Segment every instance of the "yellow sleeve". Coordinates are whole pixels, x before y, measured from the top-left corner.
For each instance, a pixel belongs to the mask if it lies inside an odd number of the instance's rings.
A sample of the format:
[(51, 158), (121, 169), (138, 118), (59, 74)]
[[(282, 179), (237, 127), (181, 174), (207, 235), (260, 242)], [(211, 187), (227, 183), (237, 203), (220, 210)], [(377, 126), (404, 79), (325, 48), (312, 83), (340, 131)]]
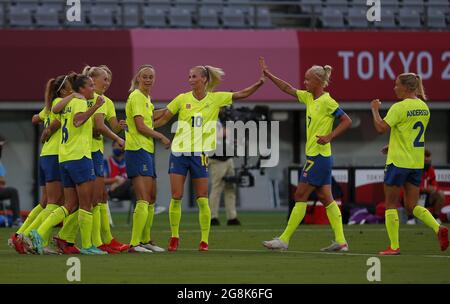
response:
[(78, 99), (74, 99), (72, 100), (73, 104), (71, 104), (73, 115), (74, 115), (81, 112), (86, 112), (88, 108), (87, 103), (85, 100)]
[(215, 92), (214, 94), (213, 92), (216, 101), (216, 105), (220, 107), (231, 105), (233, 101), (232, 99), (233, 93), (231, 92)]
[(174, 115), (180, 110), (182, 98), (183, 98), (183, 94), (180, 94), (167, 105), (167, 109)]
[(107, 109), (106, 118), (108, 122), (112, 117), (116, 117), (116, 113), (114, 104), (111, 99), (110, 99), (107, 97), (105, 97), (107, 105)]
[[(50, 118), (51, 120), (56, 119), (59, 121), (61, 120), (60, 118), (61, 114), (60, 113), (56, 114), (52, 111), (50, 111)], [(52, 103), (52, 107), (58, 104), (62, 99), (63, 98), (57, 98), (55, 99), (54, 99)]]
[(299, 102), (305, 104), (305, 106), (308, 102), (308, 101), (310, 98), (311, 93), (310, 93), (305, 90), (298, 90), (296, 91), (297, 97)]
[(385, 122), (392, 128), (400, 122), (401, 122), (401, 116), (399, 112), (400, 109), (399, 108), (398, 104), (393, 104), (395, 105), (392, 105), (384, 119)]
[(329, 98), (326, 103), (326, 113), (331, 116), (332, 116), (335, 111), (339, 108), (339, 104), (334, 100), (335, 99)]
[(45, 106), (39, 113), (38, 115), (41, 120), (44, 121), (45, 121), (47, 114), (46, 116), (46, 111)]
[(143, 116), (145, 111), (146, 104), (146, 100), (142, 97), (137, 95), (134, 95), (130, 101), (131, 101), (131, 111), (132, 117), (139, 116)]

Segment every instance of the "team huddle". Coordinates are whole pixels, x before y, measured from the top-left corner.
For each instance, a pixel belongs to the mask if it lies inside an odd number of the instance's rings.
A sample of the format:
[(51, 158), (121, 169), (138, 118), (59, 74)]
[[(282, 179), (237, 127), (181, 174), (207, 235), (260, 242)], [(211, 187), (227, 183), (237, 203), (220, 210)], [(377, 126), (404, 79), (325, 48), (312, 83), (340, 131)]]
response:
[[(270, 72), (264, 58), (260, 58), (261, 76), (253, 85), (236, 92), (215, 92), (214, 88), (219, 84), (224, 74), (220, 68), (208, 66), (195, 66), (189, 70), (189, 81), (192, 91), (179, 94), (165, 108), (155, 110), (150, 97), (156, 74), (155, 69), (150, 65), (141, 66), (132, 80), (126, 105), (126, 120), (118, 121), (113, 102), (105, 94), (112, 82), (112, 74), (108, 66), (86, 67), (81, 74), (71, 73), (48, 81), (45, 93), (45, 106), (40, 113), (33, 116), (32, 123), (44, 125), (41, 140), (43, 144), (39, 161), (39, 176), (42, 196), (39, 203), (30, 213), (25, 222), (7, 242), (19, 253), (48, 254), (109, 254), (123, 252), (165, 252), (164, 248), (157, 245), (151, 234), (156, 197), (155, 140), (171, 151), (168, 169), (171, 187), (171, 199), (169, 207), (169, 218), (171, 233), (167, 247), (167, 251), (177, 251), (180, 241), (181, 203), (186, 176), (189, 172), (193, 182), (198, 206), (201, 235), (198, 251), (208, 251), (211, 214), (208, 198), (208, 154), (215, 150), (216, 126), (220, 108), (230, 105), (233, 101), (246, 98), (258, 90), (268, 78), (281, 90), (306, 105), (306, 160), (295, 196), (296, 202), (283, 235), (262, 243), (268, 249), (287, 250), (290, 239), (305, 215), (308, 197), (314, 190), (325, 207), (336, 240), (322, 251), (349, 251), (349, 246), (344, 235), (341, 212), (331, 193), (331, 172), (333, 164), (330, 142), (350, 128), (352, 121), (325, 89), (329, 81), (332, 68), (328, 66), (313, 66), (305, 74), (305, 90), (296, 89)], [(394, 91), (401, 101), (393, 104), (384, 120), (379, 115), (380, 102), (374, 99), (371, 104), (375, 128), (380, 133), (391, 132), (387, 155), (385, 181), (386, 208), (386, 226), (391, 244), (381, 255), (400, 255), (398, 235), (399, 223), (396, 207), (401, 187), (405, 189), (406, 207), (437, 234), (441, 250), (448, 248), (448, 229), (437, 222), (428, 210), (418, 205), (419, 187), (424, 161), (424, 134), (430, 117), (420, 76), (412, 73), (398, 75)], [(131, 240), (123, 244), (113, 237), (110, 227), (103, 165), (104, 137), (108, 137), (124, 149), (127, 175), (131, 180), (137, 200), (133, 216)], [(173, 141), (155, 130), (169, 122), (177, 114), (179, 123)], [(53, 228), (63, 222), (62, 228), (52, 237)], [(81, 246), (75, 244), (80, 232)], [(123, 129), (125, 134), (125, 140), (119, 136)], [(340, 120), (333, 130), (334, 119)], [(52, 238), (56, 250), (49, 245)]]

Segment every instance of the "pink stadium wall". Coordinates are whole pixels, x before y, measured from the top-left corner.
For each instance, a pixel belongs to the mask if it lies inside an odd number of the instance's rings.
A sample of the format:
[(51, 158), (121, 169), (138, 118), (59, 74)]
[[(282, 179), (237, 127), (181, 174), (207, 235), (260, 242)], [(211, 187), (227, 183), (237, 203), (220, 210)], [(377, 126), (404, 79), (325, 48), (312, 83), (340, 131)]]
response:
[[(187, 79), (189, 66), (209, 64), (222, 67), (227, 74), (219, 90), (238, 90), (253, 83), (259, 78), (258, 55), (264, 55), (273, 72), (297, 86), (301, 86), (303, 75), (307, 68), (314, 64), (330, 64), (335, 68), (330, 89), (339, 101), (365, 101), (374, 98), (393, 100), (393, 77), (406, 70), (423, 72), (428, 94), (433, 101), (450, 101), (450, 93), (447, 89), (450, 83), (450, 32), (318, 32), (285, 30), (265, 31), (241, 30), (136, 30), (107, 31), (75, 30), (54, 31), (50, 30), (0, 30), (0, 64), (2, 71), (0, 78), (0, 101), (42, 101), (46, 79), (72, 70), (80, 71), (85, 63), (92, 65), (107, 64), (114, 73), (114, 82), (108, 95), (123, 102), (126, 98), (130, 79), (138, 66), (147, 63), (154, 65), (157, 72), (157, 80), (153, 93), (154, 101), (166, 101), (189, 89)], [(270, 84), (249, 99), (255, 101), (293, 101)]]

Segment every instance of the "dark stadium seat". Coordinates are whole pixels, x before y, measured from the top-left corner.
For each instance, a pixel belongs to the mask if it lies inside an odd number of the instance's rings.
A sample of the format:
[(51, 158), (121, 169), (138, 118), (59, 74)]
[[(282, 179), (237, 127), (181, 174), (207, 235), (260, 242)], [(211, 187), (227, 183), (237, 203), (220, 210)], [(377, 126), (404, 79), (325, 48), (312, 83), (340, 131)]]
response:
[(424, 0), (406, 0), (408, 1), (403, 1), (402, 7), (404, 8), (408, 8), (416, 11), (420, 14), (423, 14), (424, 10)]
[(386, 8), (382, 10), (381, 19), (381, 21), (380, 22), (376, 22), (374, 23), (377, 28), (390, 29), (394, 28), (397, 26), (395, 17), (395, 13), (393, 9), (390, 9)]
[(228, 2), (227, 2), (229, 7), (237, 8), (241, 10), (246, 14), (249, 14), (250, 12), (253, 8), (253, 6), (251, 6), (250, 1), (240, 0), (228, 0)]
[(226, 28), (245, 28), (246, 26), (245, 19), (245, 15), (243, 11), (241, 9), (237, 8), (229, 7), (225, 7), (223, 10), (222, 16), (223, 26)]
[(0, 28), (3, 27), (4, 27), (5, 23), (5, 17), (4, 8), (2, 4), (0, 2)]
[(330, 8), (341, 9), (345, 9), (343, 10), (347, 11), (346, 8), (347, 8), (349, 4), (347, 0), (327, 0), (324, 2), (324, 6)]
[(187, 9), (176, 7), (171, 7), (169, 11), (169, 23), (171, 27), (182, 28), (191, 28), (193, 27), (192, 16), (189, 10)]
[(9, 25), (12, 27), (33, 27), (32, 12), (30, 8), (24, 6), (16, 5), (12, 5), (9, 9)]
[(444, 10), (441, 6), (441, 8), (433, 7), (429, 7), (427, 11), (427, 17), (426, 15), (427, 22), (427, 26), (430, 28), (445, 28), (447, 27), (446, 20), (446, 15)]
[(266, 7), (257, 7), (256, 24), (255, 23), (255, 17), (254, 10), (250, 10), (250, 12), (248, 16), (248, 23), (250, 27), (263, 28), (272, 28), (273, 26), (270, 10)]
[(43, 4), (36, 9), (35, 18), (37, 27), (56, 28), (61, 27), (60, 18), (59, 18), (62, 8), (58, 8), (53, 6), (48, 6), (45, 4)]
[(9, 2), (13, 4), (13, 5), (18, 6), (23, 8), (27, 8), (33, 12), (34, 11), (35, 11), (39, 3), (39, 0), (14, 0)]
[(163, 8), (159, 8), (159, 7), (155, 8), (151, 6), (144, 6), (143, 9), (143, 25), (146, 27), (157, 27), (162, 28), (167, 27), (166, 16), (165, 10)]
[(324, 28), (343, 28), (345, 27), (344, 20), (344, 15), (342, 9), (331, 8), (325, 7), (322, 12), (320, 19)]
[(170, 9), (171, 5), (169, 1), (153, 0), (147, 0), (147, 6), (151, 7), (152, 8), (156, 8), (163, 9), (166, 14), (169, 12), (169, 7)]
[(299, 3), (301, 12), (307, 13), (311, 13), (314, 11), (317, 15), (317, 13), (321, 13), (323, 8), (322, 5), (322, 1), (320, 0), (299, 0)]
[(115, 15), (114, 7), (110, 5), (106, 5), (100, 4), (99, 5), (95, 5), (91, 7), (89, 15), (90, 19), (90, 22), (92, 27), (106, 28), (111, 28), (115, 26), (115, 21), (114, 23)]
[(192, 13), (196, 13), (198, 4), (198, 1), (196, 0), (174, 0), (174, 2), (173, 2), (176, 7), (186, 9), (188, 10)]
[(220, 26), (219, 22), (219, 18), (217, 10), (211, 7), (205, 7), (207, 6), (203, 7), (200, 7), (199, 11), (198, 20), (198, 26), (204, 28), (219, 28)]
[(412, 29), (420, 28), (422, 26), (421, 21), (421, 17), (419, 11), (406, 7), (404, 7), (399, 10), (398, 22), (399, 20), (399, 26), (403, 28)]
[(219, 13), (222, 12), (224, 5), (224, 1), (222, 0), (200, 0), (200, 3), (202, 6), (209, 7), (216, 9)]
[(137, 27), (141, 26), (140, 11), (140, 7), (138, 3), (123, 3), (122, 10), (122, 25), (125, 27), (130, 28)]
[(347, 17), (348, 25), (351, 28), (369, 28), (369, 22), (368, 22), (366, 14), (367, 14), (367, 10), (366, 8), (358, 7), (351, 7), (353, 8), (349, 8)]

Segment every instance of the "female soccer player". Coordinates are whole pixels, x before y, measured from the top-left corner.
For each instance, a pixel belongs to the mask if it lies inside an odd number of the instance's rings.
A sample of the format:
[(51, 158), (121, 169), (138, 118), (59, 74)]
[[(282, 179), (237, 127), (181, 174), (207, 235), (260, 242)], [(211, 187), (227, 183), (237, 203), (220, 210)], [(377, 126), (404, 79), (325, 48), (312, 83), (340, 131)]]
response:
[(154, 198), (151, 197), (154, 192), (156, 174), (155, 174), (154, 151), (154, 139), (160, 140), (166, 148), (170, 147), (170, 140), (160, 133), (153, 130), (153, 113), (154, 107), (151, 101), (150, 96), (155, 79), (155, 69), (150, 65), (142, 65), (131, 81), (130, 93), (126, 105), (126, 124), (127, 122), (125, 153), (127, 176), (131, 178), (137, 201), (133, 216), (132, 236), (130, 244), (129, 252), (161, 252), (165, 250), (157, 245), (151, 240), (151, 230), (154, 214)]
[[(70, 81), (70, 75), (62, 75), (51, 79), (47, 83), (45, 93), (45, 107), (37, 114), (33, 116), (32, 121), (35, 124), (44, 123), (44, 130), (42, 134), (43, 144), (39, 160), (39, 180), (42, 195), (40, 203), (31, 211), (25, 222), (11, 239), (16, 249), (19, 253), (25, 253), (24, 247), (20, 239), (19, 235), (29, 236), (30, 231), (38, 228), (43, 221), (50, 215), (53, 210), (64, 203), (63, 190), (59, 169), (58, 157), (59, 143), (61, 138), (60, 123), (51, 110), (53, 105), (55, 105), (62, 100), (70, 100), (79, 94), (72, 92)], [(44, 237), (44, 253), (49, 254), (56, 253), (48, 247), (48, 240), (50, 235)]]
[(421, 77), (413, 73), (405, 73), (398, 76), (396, 80), (394, 90), (397, 97), (400, 101), (392, 105), (384, 119), (380, 117), (379, 110), (381, 103), (378, 99), (371, 101), (371, 107), (375, 129), (381, 134), (390, 131), (390, 138), (388, 148), (384, 181), (385, 203), (386, 203), (385, 220), (386, 227), (390, 241), (390, 246), (384, 251), (380, 252), (380, 255), (400, 255), (399, 236), (399, 220), (396, 205), (399, 200), (400, 188), (404, 187), (405, 192), (404, 197), (405, 207), (416, 217), (432, 229), (437, 235), (441, 250), (445, 251), (449, 245), (448, 234), (448, 228), (439, 224), (427, 209), (416, 204), (419, 198), (419, 189), (424, 165), (425, 131), (429, 122), (430, 116), (429, 108), (425, 102), (426, 98)]
[[(263, 58), (260, 58), (260, 64), (265, 75), (282, 91), (297, 98), (300, 102), (306, 105), (307, 140), (306, 145), (306, 162), (301, 174), (300, 181), (296, 189), (295, 198), (296, 203), (291, 213), (287, 226), (282, 235), (270, 241), (264, 241), (263, 245), (269, 249), (276, 249), (287, 250), (290, 239), (305, 215), (308, 197), (315, 190), (319, 199), (325, 205), (328, 218), (335, 235), (335, 239), (330, 246), (321, 249), (321, 251), (348, 251), (348, 245), (343, 232), (342, 219), (340, 210), (332, 195), (331, 186), (331, 177), (333, 161), (331, 153), (331, 141), (348, 129), (351, 125), (352, 121), (325, 89), (328, 85), (332, 69), (330, 66), (312, 66), (305, 74), (305, 83), (306, 90), (300, 90), (296, 89), (286, 82), (273, 75), (269, 70)], [(333, 124), (335, 117), (341, 121), (333, 131)]]
[(222, 69), (210, 66), (196, 66), (189, 71), (189, 81), (192, 91), (179, 95), (168, 104), (163, 116), (155, 123), (155, 127), (161, 126), (168, 122), (178, 112), (178, 127), (173, 141), (169, 170), (171, 185), (171, 193), (172, 197), (169, 208), (169, 216), (172, 234), (168, 247), (168, 251), (176, 251), (179, 243), (179, 227), (181, 216), (181, 202), (186, 176), (189, 170), (193, 180), (199, 209), (199, 218), (201, 233), (200, 251), (207, 251), (211, 218), (211, 214), (208, 202), (208, 177), (206, 152), (214, 151), (216, 147), (216, 126), (220, 108), (229, 105), (235, 100), (243, 99), (254, 93), (265, 81), (264, 75), (253, 85), (238, 92), (213, 92), (214, 88), (219, 84), (224, 73)]
[[(93, 117), (94, 129), (99, 135), (93, 137), (91, 150), (92, 152), (92, 158), (94, 165), (94, 169), (96, 178), (94, 182), (93, 213), (93, 228), (92, 243), (98, 248), (109, 253), (116, 253), (128, 249), (128, 246), (115, 240), (112, 245), (113, 238), (102, 240), (101, 231), (102, 224), (109, 226), (109, 217), (106, 223), (102, 218), (101, 208), (107, 211), (107, 207), (104, 201), (104, 188), (105, 190), (103, 163), (103, 155), (104, 147), (102, 134), (103, 135), (118, 143), (120, 147), (124, 147), (124, 140), (117, 135), (106, 126), (104, 121), (108, 116), (115, 118), (115, 110), (113, 102), (108, 98), (104, 96), (107, 87), (109, 87), (109, 76), (104, 68), (86, 66), (82, 74), (90, 77), (94, 80), (95, 91), (94, 98), (88, 101), (88, 107), (93, 105), (97, 96), (102, 96), (105, 100), (105, 104), (94, 113)], [(116, 131), (120, 132), (121, 128), (118, 126), (117, 119), (115, 119), (116, 126)], [(107, 212), (103, 212), (107, 217)]]
[(32, 230), (30, 234), (34, 248), (41, 254), (42, 252), (42, 237), (46, 235), (53, 227), (62, 221), (79, 206), (78, 220), (81, 234), (82, 243), (82, 247), (80, 251), (83, 254), (108, 254), (94, 247), (91, 240), (92, 228), (92, 202), (93, 180), (95, 179), (93, 163), (91, 157), (92, 124), (91, 116), (104, 104), (104, 100), (101, 96), (97, 97), (96, 103), (88, 110), (87, 99), (92, 99), (94, 95), (94, 84), (91, 78), (83, 75), (74, 75), (72, 82), (72, 87), (74, 91), (83, 95), (84, 99), (76, 98), (72, 99), (64, 108), (60, 115), (60, 120), (62, 125), (61, 134), (61, 140), (59, 148), (59, 160), (61, 177), (64, 187), (65, 205), (54, 210), (50, 216), (44, 221), (37, 230)]

